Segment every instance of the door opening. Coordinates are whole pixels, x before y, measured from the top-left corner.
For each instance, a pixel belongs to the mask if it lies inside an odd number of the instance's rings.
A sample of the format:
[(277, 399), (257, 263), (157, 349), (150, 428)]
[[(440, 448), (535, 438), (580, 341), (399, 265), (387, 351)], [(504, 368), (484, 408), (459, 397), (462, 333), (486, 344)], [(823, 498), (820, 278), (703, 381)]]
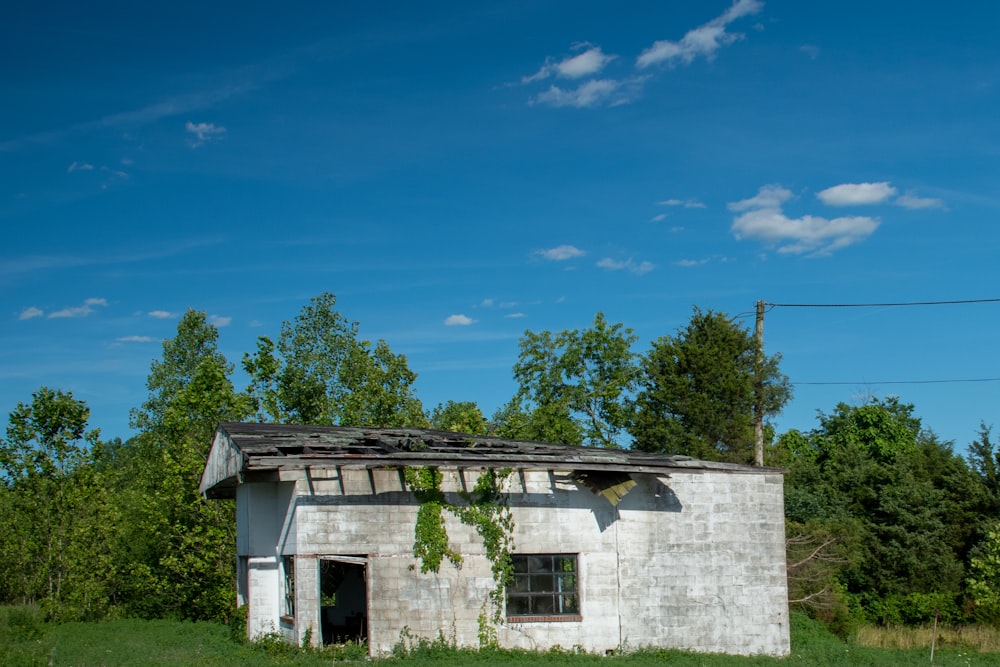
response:
[(367, 559), (363, 556), (321, 556), (320, 561), (321, 625), (323, 645), (353, 641), (363, 641), (367, 639), (367, 622), (368, 618), (366, 570)]

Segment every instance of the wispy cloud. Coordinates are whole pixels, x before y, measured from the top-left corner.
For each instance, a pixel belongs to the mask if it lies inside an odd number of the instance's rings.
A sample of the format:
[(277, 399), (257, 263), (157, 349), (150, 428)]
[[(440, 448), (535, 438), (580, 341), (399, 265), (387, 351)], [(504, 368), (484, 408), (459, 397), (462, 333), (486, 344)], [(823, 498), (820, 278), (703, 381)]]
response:
[(800, 45), (799, 50), (807, 55), (811, 60), (815, 60), (820, 54), (820, 48), (814, 45), (809, 44), (805, 44), (801, 46)]
[(675, 207), (682, 207), (691, 209), (695, 208), (700, 209), (706, 208), (706, 205), (700, 201), (692, 199), (679, 199), (674, 198), (670, 199), (664, 200), (656, 202), (661, 205)]
[(730, 210), (743, 213), (734, 219), (731, 230), (737, 239), (754, 239), (777, 247), (777, 252), (785, 254), (808, 254), (812, 256), (822, 256), (864, 240), (872, 234), (880, 224), (878, 219), (866, 216), (843, 217), (831, 219), (807, 215), (797, 218), (790, 218), (783, 213), (782, 206), (792, 195), (790, 191), (777, 185), (769, 185), (761, 188), (756, 196), (729, 204)]
[(177, 314), (168, 311), (162, 310), (154, 310), (149, 312), (148, 311), (148, 316), (157, 319), (171, 319), (177, 317)]
[(258, 76), (258, 80), (221, 86), (214, 89), (200, 91), (171, 97), (140, 108), (108, 115), (97, 119), (0, 142), (0, 152), (10, 152), (39, 144), (56, 142), (74, 134), (124, 126), (147, 125), (165, 118), (210, 108), (223, 101), (235, 96), (245, 94), (258, 88), (261, 83), (284, 76), (285, 72), (276, 70), (262, 73), (252, 72)]
[(563, 261), (579, 257), (586, 255), (586, 252), (572, 245), (561, 245), (556, 247), (548, 249), (535, 251), (536, 253), (549, 260), (558, 261)]
[(116, 342), (121, 343), (148, 343), (159, 342), (159, 339), (148, 336), (133, 335), (131, 336), (120, 337), (116, 339)]
[(880, 204), (886, 201), (896, 194), (896, 189), (888, 182), (878, 182), (846, 183), (827, 188), (817, 193), (817, 197), (825, 204), (833, 206), (846, 206)]
[(683, 259), (676, 262), (674, 264), (680, 267), (687, 268), (706, 265), (712, 262), (725, 263), (733, 261), (732, 258), (717, 255), (711, 257), (699, 259)]
[(762, 10), (764, 3), (757, 0), (737, 0), (723, 14), (703, 25), (689, 31), (678, 41), (663, 40), (657, 41), (650, 47), (642, 52), (636, 60), (636, 68), (643, 69), (656, 65), (675, 66), (679, 63), (690, 64), (699, 56), (712, 61), (720, 48), (727, 46), (743, 38), (744, 34), (727, 32), (726, 28), (735, 21), (745, 16), (755, 14)]
[(185, 253), (193, 249), (220, 244), (225, 240), (221, 237), (189, 239), (171, 244), (165, 244), (151, 248), (143, 247), (124, 250), (115, 255), (30, 255), (7, 260), (0, 260), (0, 277), (42, 271), (61, 270), (78, 267), (93, 266), (134, 264)]
[(65, 308), (51, 313), (47, 317), (51, 319), (62, 318), (79, 318), (86, 317), (95, 312), (95, 307), (105, 307), (108, 305), (106, 299), (100, 298), (89, 298), (84, 301), (82, 305), (78, 306)]
[(728, 25), (745, 16), (759, 12), (763, 7), (761, 0), (736, 0), (726, 12), (705, 24), (689, 31), (678, 41), (661, 40), (641, 52), (635, 61), (633, 70), (620, 76), (606, 76), (603, 71), (619, 56), (604, 53), (601, 47), (585, 42), (574, 45), (573, 49), (582, 52), (560, 58), (547, 57), (537, 72), (521, 77), (520, 84), (527, 85), (550, 79), (581, 81), (578, 85), (550, 84), (548, 89), (531, 97), (528, 103), (553, 107), (589, 108), (618, 106), (630, 103), (640, 98), (644, 87), (650, 76), (642, 71), (659, 64), (673, 66), (679, 63), (690, 64), (699, 56), (711, 61), (719, 49), (745, 37), (742, 33), (727, 32)]
[(510, 319), (518, 319), (526, 317), (525, 313), (521, 312), (514, 312), (512, 313), (507, 314), (503, 317)]
[(668, 217), (666, 213), (662, 213), (654, 216), (649, 220), (652, 222), (660, 222), (664, 220)]
[(214, 125), (216, 124), (203, 122), (195, 123), (188, 121), (185, 125), (185, 131), (195, 136), (189, 142), (192, 148), (196, 148), (209, 142), (221, 140), (227, 131), (225, 127)]
[(560, 60), (549, 57), (537, 72), (533, 75), (522, 77), (521, 82), (525, 84), (553, 77), (576, 79), (595, 75), (601, 72), (608, 63), (617, 58), (615, 55), (605, 54), (599, 46), (594, 46), (588, 43), (575, 44), (573, 50), (585, 49), (579, 54), (572, 56), (567, 56)]
[(94, 171), (94, 165), (84, 162), (73, 161), (67, 169), (67, 173), (72, 173), (76, 171)]
[(611, 258), (603, 258), (596, 263), (598, 267), (613, 271), (625, 270), (638, 275), (642, 275), (655, 269), (655, 265), (648, 261), (637, 262), (630, 258), (624, 261), (618, 261)]
[(226, 327), (230, 325), (232, 321), (232, 317), (228, 316), (210, 315), (207, 319), (209, 323), (218, 328)]
[(463, 314), (454, 314), (447, 317), (444, 321), (445, 326), (468, 326), (473, 324), (476, 321)]
[(910, 209), (924, 209), (937, 208), (941, 209), (945, 208), (944, 201), (938, 198), (926, 198), (907, 193), (896, 198), (893, 203), (898, 206)]
[(25, 309), (20, 313), (18, 319), (21, 320), (26, 320), (41, 317), (44, 315), (44, 311), (36, 307), (32, 306)]
[(629, 103), (640, 95), (644, 77), (635, 77), (623, 80), (609, 79), (592, 79), (574, 88), (563, 88), (553, 84), (549, 89), (535, 96), (530, 102), (555, 107), (565, 107), (586, 108), (607, 106), (612, 107)]

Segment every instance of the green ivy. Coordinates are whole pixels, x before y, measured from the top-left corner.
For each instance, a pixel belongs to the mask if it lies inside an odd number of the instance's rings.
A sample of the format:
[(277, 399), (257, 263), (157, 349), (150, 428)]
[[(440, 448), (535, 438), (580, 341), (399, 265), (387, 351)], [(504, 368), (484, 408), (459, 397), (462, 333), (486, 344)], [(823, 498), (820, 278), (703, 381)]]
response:
[(462, 556), (450, 547), (444, 517), (445, 509), (464, 524), (473, 527), (482, 539), (495, 584), (487, 597), (493, 608), (493, 622), (502, 623), (506, 588), (513, 576), (512, 552), (514, 523), (507, 494), (501, 490), (511, 473), (511, 469), (483, 470), (472, 490), (458, 492), (463, 504), (450, 503), (441, 488), (443, 474), (435, 467), (405, 468), (404, 476), (408, 486), (420, 504), (416, 520), (413, 553), (421, 562), (421, 573), (438, 572), (442, 561), (446, 558), (457, 567), (462, 563)]

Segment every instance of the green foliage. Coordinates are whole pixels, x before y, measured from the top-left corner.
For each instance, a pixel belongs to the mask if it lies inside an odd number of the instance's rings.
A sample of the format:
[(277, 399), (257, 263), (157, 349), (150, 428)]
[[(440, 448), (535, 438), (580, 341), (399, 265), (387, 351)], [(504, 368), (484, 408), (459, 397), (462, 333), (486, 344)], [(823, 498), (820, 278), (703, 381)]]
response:
[(489, 435), (490, 424), (475, 402), (456, 402), (450, 400), (443, 404), (439, 404), (427, 417), (431, 428), (436, 429), (478, 435)]
[(449, 505), (441, 488), (442, 476), (439, 470), (433, 467), (407, 468), (404, 471), (405, 480), (420, 504), (414, 530), (414, 542), (413, 553), (421, 562), (421, 573), (438, 572), (442, 561), (446, 558), (457, 567), (462, 561), (461, 555), (450, 547), (443, 511)]
[[(163, 667), (201, 665), (268, 667), (279, 665), (318, 667), (341, 661), (366, 662), (367, 646), (360, 644), (305, 649), (282, 642), (283, 646), (263, 647), (232, 642), (224, 625), (202, 622), (115, 620), (98, 623), (74, 623), (46, 626), (39, 637), (14, 640), (4, 635), (4, 609), (0, 608), (0, 665), (15, 667), (22, 665), (102, 665), (108, 667), (138, 667), (154, 663)], [(800, 613), (790, 614), (792, 654), (788, 657), (714, 655), (656, 648), (619, 649), (608, 655), (589, 654), (577, 648), (555, 649), (546, 652), (488, 647), (480, 650), (455, 646), (455, 642), (441, 634), (434, 638), (417, 638), (408, 632), (402, 633), (391, 657), (370, 661), (384, 665), (402, 664), (441, 667), (445, 665), (558, 665), (568, 667), (657, 667), (664, 664), (682, 667), (779, 667), (783, 665), (866, 665), (891, 667), (928, 665), (928, 643), (911, 650), (869, 648), (838, 639), (821, 624)], [(991, 667), (997, 663), (998, 653), (983, 653), (953, 645), (942, 647), (939, 641), (934, 664), (970, 667)]]
[(5, 439), (0, 440), (0, 510), (5, 518), (0, 536), (0, 602), (38, 603), (50, 616), (65, 619), (92, 618), (105, 612), (114, 569), (101, 545), (114, 529), (114, 517), (108, 514), (108, 500), (103, 478), (91, 461), (102, 452), (97, 430), (88, 430), (89, 408), (68, 393), (43, 387), (35, 392), (30, 404), (19, 403), (10, 414)]
[(189, 310), (179, 323), (176, 337), (163, 343), (163, 360), (153, 360), (147, 386), (151, 394), (140, 409), (133, 411), (133, 423), (141, 433), (113, 453), (120, 473), (117, 486), (124, 521), (120, 544), (120, 600), (125, 612), (147, 618), (226, 619), (232, 612), (235, 589), (235, 509), (231, 503), (204, 500), (197, 490), (218, 422), (241, 420), (250, 414), (250, 401), (236, 392), (229, 378), (233, 368), (217, 348), (218, 330), (208, 322), (204, 313)]
[(527, 330), (519, 343), (520, 353), (513, 370), (519, 389), (514, 405), (528, 404), (529, 421), (537, 424), (533, 439), (562, 443), (610, 447), (618, 447), (620, 435), (629, 422), (628, 398), (634, 386), (636, 356), (630, 347), (637, 339), (632, 330), (620, 324), (609, 324), (602, 313), (597, 313), (591, 328), (554, 333), (546, 331), (535, 333)]
[(972, 552), (967, 583), (970, 596), (975, 608), (975, 615), (978, 620), (1000, 627), (1000, 523), (994, 523), (987, 531), (984, 538)]
[(789, 380), (779, 372), (780, 355), (765, 357), (758, 367), (757, 344), (751, 333), (735, 323), (724, 314), (695, 308), (689, 324), (674, 336), (665, 336), (654, 341), (648, 354), (643, 357), (631, 433), (636, 449), (686, 455), (702, 459), (749, 463), (753, 460), (755, 403), (759, 390), (765, 418), (777, 414), (791, 397)]
[(891, 398), (857, 406), (839, 405), (831, 415), (820, 414), (820, 427), (807, 434), (794, 432), (783, 436), (770, 454), (790, 468), (786, 480), (786, 517), (836, 539), (841, 562), (833, 568), (836, 583), (846, 595), (855, 618), (862, 622), (920, 624), (932, 619), (935, 608), (947, 620), (961, 619), (964, 571), (967, 556), (980, 531), (985, 495), (974, 471), (950, 447), (922, 429), (912, 406)]
[(405, 468), (404, 473), (407, 484), (420, 504), (416, 523), (413, 553), (421, 562), (421, 573), (438, 572), (445, 557), (456, 567), (462, 563), (462, 555), (450, 547), (444, 515), (444, 510), (457, 517), (463, 524), (474, 528), (482, 540), (495, 584), (487, 598), (493, 609), (492, 619), (496, 623), (501, 622), (505, 601), (505, 589), (514, 576), (512, 559), (514, 522), (507, 495), (501, 490), (512, 471), (508, 469), (499, 470), (487, 469), (481, 472), (472, 491), (459, 493), (462, 504), (450, 502), (441, 488), (442, 474), (436, 467)]
[(38, 641), (44, 638), (47, 628), (45, 614), (41, 607), (34, 605), (15, 605), (13, 606), (0, 606), (0, 645), (11, 644), (18, 642)]
[(393, 354), (386, 342), (381, 340), (373, 345), (358, 336), (358, 323), (348, 320), (336, 310), (336, 297), (327, 292), (312, 299), (293, 322), (284, 321), (277, 343), (266, 337), (259, 338), (256, 353), (244, 355), (243, 366), (252, 381), (246, 392), (251, 398), (257, 420), (284, 423), (355, 426), (425, 426), (426, 419), (412, 387), (417, 375), (408, 368), (405, 356)]

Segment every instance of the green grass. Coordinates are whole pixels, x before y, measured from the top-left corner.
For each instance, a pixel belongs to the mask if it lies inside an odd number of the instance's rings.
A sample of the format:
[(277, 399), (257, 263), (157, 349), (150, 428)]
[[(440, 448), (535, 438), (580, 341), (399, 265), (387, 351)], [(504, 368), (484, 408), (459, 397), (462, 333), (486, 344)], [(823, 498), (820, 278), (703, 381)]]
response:
[[(39, 611), (21, 607), (0, 608), (0, 665), (7, 667), (34, 666), (118, 667), (135, 666), (259, 666), (285, 665), (305, 667), (369, 662), (358, 658), (358, 652), (305, 651), (274, 642), (246, 645), (231, 641), (228, 627), (216, 624), (161, 621), (116, 620), (94, 623), (45, 624)], [(604, 667), (742, 667), (804, 665), (821, 667), (842, 665), (883, 666), (929, 665), (929, 652), (926, 648), (894, 649), (869, 648), (839, 640), (818, 623), (794, 613), (792, 631), (792, 654), (787, 658), (719, 656), (660, 650), (644, 650), (613, 656), (588, 655), (569, 650), (534, 653), (519, 651), (476, 651), (455, 649), (443, 641), (419, 642), (392, 658), (376, 661), (382, 667), (514, 666), (523, 665), (586, 667), (599, 664)], [(984, 667), (1000, 664), (1000, 655), (950, 646), (936, 651), (934, 665)]]

